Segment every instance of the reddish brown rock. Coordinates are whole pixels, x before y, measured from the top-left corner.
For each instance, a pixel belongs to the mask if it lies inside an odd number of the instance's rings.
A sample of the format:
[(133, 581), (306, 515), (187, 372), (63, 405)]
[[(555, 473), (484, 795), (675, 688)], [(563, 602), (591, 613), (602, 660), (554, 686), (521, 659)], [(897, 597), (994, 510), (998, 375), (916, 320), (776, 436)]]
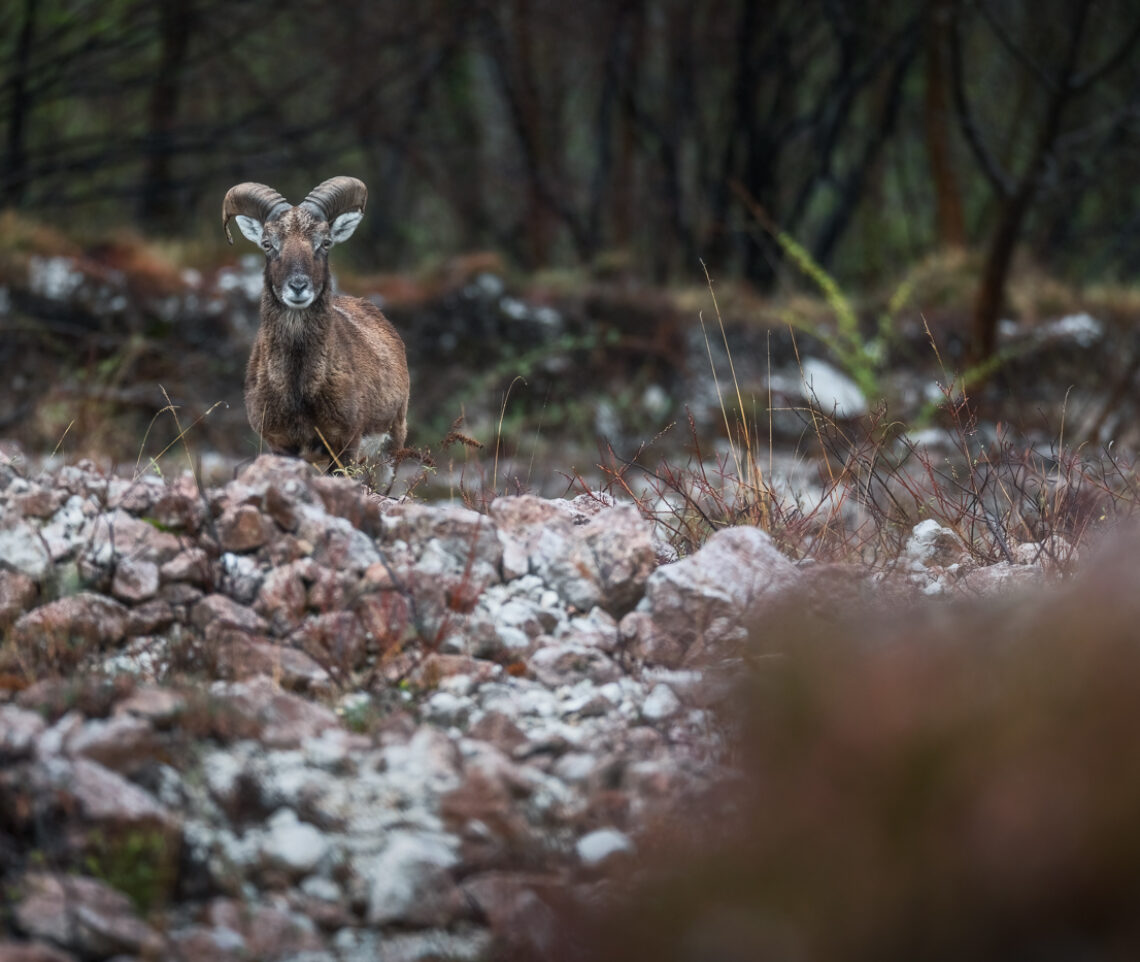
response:
[(151, 726), (147, 721), (133, 715), (121, 714), (108, 719), (91, 719), (65, 740), (65, 750), (69, 755), (87, 758), (115, 772), (130, 774), (154, 759), (159, 752), (159, 743)]
[(527, 796), (532, 788), (516, 764), (495, 748), (487, 746), (475, 761), (465, 765), (460, 785), (442, 797), (440, 811), (445, 823), (460, 835), (464, 865), (470, 870), (497, 867), (532, 853), (539, 843), (538, 836), (528, 823), (518, 802), (518, 798)]
[(110, 830), (125, 829), (159, 833), (173, 845), (179, 834), (177, 822), (168, 810), (146, 791), (118, 774), (93, 761), (83, 758), (68, 759), (56, 756), (43, 760), (31, 773), (31, 786), (35, 791), (56, 793), (55, 798), (66, 797), (86, 822)]
[(35, 581), (23, 572), (0, 569), (0, 635), (16, 621), (18, 617), (29, 609), (35, 601), (38, 591)]
[(226, 487), (230, 494), (237, 485), (242, 486), (250, 496), (261, 498), (270, 485), (282, 486), (295, 497), (302, 497), (310, 484), (317, 476), (313, 468), (301, 459), (265, 454), (259, 456), (242, 471), (236, 480)]
[(241, 605), (224, 595), (215, 593), (206, 596), (196, 603), (191, 612), (191, 621), (196, 627), (203, 628), (211, 627), (215, 629), (228, 628), (254, 633), (264, 633), (267, 628), (266, 622), (251, 608)]
[(132, 480), (116, 478), (109, 479), (107, 499), (108, 507), (119, 508), (136, 515), (149, 515), (156, 503), (166, 492), (165, 482), (159, 477), (147, 474)]
[(509, 871), (492, 871), (466, 878), (461, 885), (461, 890), (482, 918), (486, 919), (500, 946), (510, 946), (516, 950), (524, 948), (536, 958), (548, 958), (556, 955), (558, 932), (557, 919), (552, 907), (567, 895), (567, 880), (556, 876)]
[(287, 634), (298, 625), (308, 607), (308, 587), (316, 577), (317, 564), (309, 558), (303, 558), (273, 569), (263, 581), (254, 608), (268, 619), (275, 632), (282, 635)]
[(255, 909), (251, 912), (244, 930), (250, 958), (263, 960), (267, 962), (300, 956), (310, 952), (318, 952), (324, 947), (319, 936), (286, 912), (266, 905)]
[(13, 501), (19, 513), (25, 517), (32, 517), (40, 519), (48, 519), (55, 513), (68, 497), (67, 492), (61, 490), (35, 486), (31, 490), (14, 496)]
[(151, 517), (165, 528), (195, 534), (200, 530), (205, 516), (206, 509), (201, 497), (195, 487), (192, 478), (182, 478), (175, 482), (174, 487), (159, 498), (151, 510)]
[(380, 518), (386, 505), (396, 503), (371, 492), (358, 481), (343, 477), (323, 476), (314, 479), (312, 483), (313, 490), (319, 495), (328, 513), (345, 519), (355, 527), (370, 535), (377, 535), (380, 530)]
[(144, 719), (151, 725), (161, 729), (169, 727), (186, 708), (186, 700), (184, 696), (167, 688), (152, 686), (140, 686), (127, 697), (118, 703), (115, 708), (116, 714), (126, 714)]
[(161, 599), (154, 599), (137, 606), (128, 613), (127, 632), (130, 636), (148, 635), (160, 630), (172, 623), (175, 617), (173, 607), (169, 602)]
[(307, 738), (316, 736), (329, 727), (340, 727), (339, 719), (330, 709), (284, 691), (269, 677), (262, 676), (241, 682), (235, 682), (219, 685), (214, 696), (240, 717), (260, 729), (262, 742), (271, 748), (296, 748)]
[(3, 941), (0, 945), (0, 962), (76, 962), (75, 956), (41, 942), (16, 943)]
[(162, 530), (154, 524), (134, 517), (120, 509), (96, 518), (90, 543), (84, 552), (89, 564), (109, 566), (118, 559), (126, 558), (143, 559), (161, 564), (176, 556), (184, 547), (177, 536)]
[(422, 687), (435, 687), (443, 679), (461, 675), (470, 676), (477, 685), (489, 681), (502, 675), (502, 667), (496, 663), (466, 655), (433, 653), (417, 664), (408, 677), (409, 682)]
[[(231, 899), (219, 898), (211, 902), (206, 913), (206, 925), (195, 926), (172, 936), (180, 953), (179, 958), (191, 962), (207, 959), (213, 962), (253, 959), (269, 962), (320, 951), (323, 947), (319, 936), (286, 912), (270, 906), (246, 906)], [(240, 945), (234, 945), (236, 934), (240, 939)]]
[(505, 755), (509, 756), (528, 741), (527, 736), (512, 719), (499, 711), (486, 711), (482, 716), (469, 730), (470, 737), (493, 745)]
[(182, 582), (201, 587), (210, 586), (214, 580), (208, 554), (200, 547), (189, 547), (161, 566), (160, 572), (163, 582)]
[(275, 643), (265, 639), (237, 634), (218, 653), (218, 668), (224, 675), (240, 681), (260, 676), (268, 676), (278, 680), (283, 688), (293, 691), (325, 691), (332, 685), (330, 675), (318, 662), (304, 652), (285, 644)]
[(45, 873), (29, 873), (22, 878), (20, 888), (24, 894), (15, 908), (15, 917), (21, 929), (30, 934), (74, 950), (82, 955), (103, 959), (118, 954), (141, 955), (156, 959), (164, 950), (164, 941), (157, 931), (137, 917), (128, 897), (96, 879), (79, 876)]
[(335, 571), (323, 565), (315, 565), (312, 570), (308, 592), (308, 605), (310, 609), (320, 612), (339, 611), (348, 605), (351, 598), (356, 592), (357, 579), (347, 573)]
[(112, 593), (122, 601), (132, 604), (137, 604), (152, 598), (157, 594), (160, 584), (160, 574), (158, 565), (151, 561), (128, 557), (121, 560), (116, 566), (111, 585)]
[(266, 520), (259, 509), (252, 505), (241, 505), (227, 508), (216, 521), (216, 529), (220, 545), (224, 550), (239, 553), (255, 550), (265, 544), (271, 534), (267, 527)]
[(24, 655), (35, 663), (64, 668), (75, 665), (89, 652), (117, 645), (126, 637), (127, 609), (118, 602), (90, 592), (83, 592), (36, 608), (19, 618), (12, 627), (12, 639)]
[(281, 486), (270, 484), (266, 489), (263, 501), (263, 507), (265, 511), (278, 527), (283, 531), (292, 532), (296, 530), (298, 523), (295, 499), (283, 491)]
[(302, 649), (321, 664), (329, 666), (332, 671), (338, 673), (350, 672), (359, 667), (367, 652), (367, 647), (364, 629), (359, 620), (352, 612), (335, 611), (306, 619), (293, 636)]
[(412, 626), (412, 609), (408, 598), (399, 591), (382, 591), (377, 593), (363, 596), (354, 604), (353, 609), (360, 622), (366, 640), (384, 651), (389, 651), (405, 641)]

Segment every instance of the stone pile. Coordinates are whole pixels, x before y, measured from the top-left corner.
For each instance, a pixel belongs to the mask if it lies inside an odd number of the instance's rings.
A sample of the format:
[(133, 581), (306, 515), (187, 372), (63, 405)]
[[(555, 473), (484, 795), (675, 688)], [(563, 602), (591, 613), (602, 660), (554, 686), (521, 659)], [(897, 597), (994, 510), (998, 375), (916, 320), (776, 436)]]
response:
[(0, 960), (242, 959), (349, 960), (480, 959), (520, 939), (537, 955), (554, 935), (552, 905), (636, 857), (642, 832), (685, 798), (694, 798), (725, 776), (724, 734), (710, 706), (721, 691), (708, 668), (734, 663), (747, 632), (796, 585), (801, 573), (757, 528), (726, 529), (689, 557), (676, 561), (635, 507), (592, 494), (569, 500), (501, 497), (485, 512), (386, 500), (348, 479), (316, 476), (302, 463), (265, 456), (223, 487), (200, 491), (192, 478), (113, 478), (85, 462), (30, 479), (10, 461), (0, 466), (0, 881), (12, 907), (0, 915)]
[[(752, 639), (774, 630), (791, 599), (825, 596), (842, 606), (882, 596), (877, 577), (835, 566), (792, 564), (758, 528), (726, 528), (679, 561), (635, 507), (592, 493), (570, 500), (500, 497), (484, 512), (385, 499), (346, 478), (317, 476), (301, 462), (265, 456), (220, 488), (200, 490), (192, 478), (114, 478), (85, 462), (31, 479), (9, 458), (0, 465), (0, 885), (10, 904), (0, 915), (0, 962), (157, 959), (371, 960), (482, 959), (514, 946), (542, 958), (555, 937), (554, 906), (634, 861), (648, 826), (731, 778), (722, 717), (715, 712)], [(953, 532), (928, 521), (916, 526), (893, 579), (913, 596), (987, 593), (1041, 580), (1068, 545), (1013, 546), (1011, 562), (973, 569)]]

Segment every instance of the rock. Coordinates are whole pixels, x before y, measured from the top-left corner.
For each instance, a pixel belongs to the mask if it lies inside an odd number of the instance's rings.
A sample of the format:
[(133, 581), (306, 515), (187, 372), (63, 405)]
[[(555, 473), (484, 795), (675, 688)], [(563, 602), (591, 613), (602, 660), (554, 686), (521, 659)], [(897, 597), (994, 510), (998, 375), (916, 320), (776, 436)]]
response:
[(601, 828), (593, 831), (579, 838), (575, 846), (576, 853), (583, 864), (591, 867), (600, 866), (617, 855), (628, 854), (634, 852), (634, 845), (628, 836), (618, 830), (610, 828)]
[(0, 941), (0, 962), (76, 962), (75, 956), (41, 942), (23, 943)]
[(12, 639), (25, 656), (37, 663), (45, 663), (57, 668), (68, 668), (78, 663), (88, 653), (116, 645), (126, 639), (127, 609), (118, 602), (91, 592), (83, 592), (41, 606), (20, 617), (12, 627)]
[(441, 725), (462, 725), (466, 720), (473, 707), (473, 701), (469, 698), (460, 696), (448, 691), (439, 691), (430, 697), (423, 708), (425, 717)]
[(1014, 563), (1022, 565), (1037, 565), (1049, 571), (1070, 567), (1080, 559), (1080, 555), (1076, 548), (1060, 535), (1053, 535), (1049, 538), (1039, 542), (1028, 542), (1015, 545), (1012, 550)]
[(316, 737), (326, 728), (339, 727), (339, 720), (330, 709), (283, 691), (269, 677), (262, 676), (239, 682), (217, 682), (211, 688), (211, 693), (231, 710), (260, 729), (260, 738), (265, 745), (276, 748), (295, 748), (308, 738)]
[(20, 571), (0, 569), (0, 635), (4, 634), (19, 617), (32, 606), (38, 593), (35, 581), (28, 575)]
[(195, 534), (200, 530), (205, 518), (206, 510), (192, 476), (184, 474), (157, 500), (151, 510), (151, 517), (167, 530), (182, 531)]
[(342, 518), (355, 527), (374, 537), (381, 532), (381, 517), (386, 507), (397, 503), (371, 492), (358, 481), (338, 476), (321, 476), (313, 479), (312, 487), (329, 514)]
[(271, 818), (260, 846), (262, 856), (270, 865), (283, 869), (292, 877), (296, 878), (310, 874), (328, 856), (330, 845), (324, 834), (312, 825), (298, 820), (296, 813), (287, 808), (281, 808)]
[(224, 675), (238, 681), (263, 676), (275, 678), (284, 689), (291, 691), (326, 691), (333, 681), (325, 668), (305, 652), (288, 645), (240, 634), (231, 637), (217, 654), (219, 671)]
[(957, 561), (961, 561), (965, 554), (965, 548), (954, 532), (933, 519), (926, 519), (914, 526), (904, 550), (906, 556), (922, 565), (932, 565), (947, 566)]
[(367, 880), (368, 894), (366, 917), (369, 924), (380, 925), (396, 922), (418, 925), (444, 924), (447, 920), (447, 895), (454, 887), (448, 870), (458, 863), (457, 842), (447, 835), (398, 831), (390, 835), (384, 848), (378, 855), (357, 861), (358, 872)]
[(201, 547), (191, 547), (180, 552), (161, 566), (160, 573), (162, 582), (184, 582), (199, 587), (209, 587), (214, 581), (208, 554)]
[(479, 720), (472, 725), (468, 733), (470, 737), (488, 743), (508, 756), (527, 742), (527, 736), (517, 724), (506, 714), (500, 711), (491, 710), (483, 712)]
[(256, 598), (264, 577), (260, 564), (255, 557), (227, 552), (221, 556), (221, 565), (223, 589), (228, 596), (242, 604), (251, 604)]
[(336, 939), (337, 958), (343, 962), (454, 962), (483, 962), (493, 958), (491, 935), (484, 929), (465, 926), (456, 931), (434, 930), (423, 932), (399, 932), (379, 934), (365, 931), (342, 931)]
[(186, 700), (182, 695), (169, 689), (144, 685), (137, 688), (126, 698), (118, 703), (115, 708), (115, 713), (142, 718), (156, 728), (168, 728), (185, 710)]
[(12, 705), (0, 706), (0, 765), (31, 757), (35, 747), (36, 740), (47, 728), (45, 721), (38, 713)]
[(744, 640), (749, 629), (760, 627), (766, 613), (778, 606), (782, 595), (796, 585), (800, 572), (776, 548), (766, 533), (755, 527), (733, 527), (716, 532), (699, 551), (675, 563), (656, 569), (647, 580), (645, 597), (635, 611), (624, 617), (620, 626), (623, 637), (630, 641), (639, 655), (651, 663), (675, 668), (683, 662), (720, 657), (726, 650)]
[(22, 519), (4, 519), (0, 526), (0, 557), (15, 570), (38, 582), (43, 580), (48, 573), (52, 560), (49, 550), (36, 527)]
[[(559, 923), (550, 903), (565, 891), (566, 881), (552, 876), (506, 871), (491, 871), (465, 879), (462, 884), (463, 893), (489, 923), (499, 945), (524, 950), (527, 958), (557, 958)], [(549, 900), (543, 897), (549, 892)]]
[(1005, 561), (964, 572), (953, 586), (955, 592), (973, 596), (991, 597), (1024, 591), (1042, 584), (1046, 581), (1046, 573), (1041, 567), (1033, 565), (1011, 565)]
[(248, 950), (248, 958), (273, 962), (289, 960), (300, 962), (306, 958), (306, 953), (319, 953), (323, 947), (309, 920), (298, 914), (267, 905), (257, 907), (252, 910), (243, 930)]
[(145, 474), (130, 480), (116, 477), (108, 479), (108, 488), (106, 498), (108, 507), (121, 509), (135, 515), (146, 515), (151, 513), (153, 507), (166, 491), (166, 486), (162, 478), (152, 474)]
[(32, 772), (30, 782), (37, 791), (55, 792), (72, 799), (79, 813), (87, 822), (113, 829), (128, 828), (143, 832), (156, 832), (170, 840), (178, 838), (179, 830), (176, 820), (150, 793), (101, 765), (83, 758), (70, 759), (50, 757), (42, 759)]
[(365, 631), (360, 621), (351, 611), (335, 611), (306, 619), (294, 634), (293, 638), (312, 658), (322, 665), (330, 666), (334, 672), (343, 674), (356, 670), (363, 663), (367, 649)]
[(162, 599), (155, 599), (143, 603), (131, 609), (128, 613), (126, 631), (129, 636), (151, 635), (168, 626), (175, 620), (175, 614), (173, 606), (168, 602)]
[(282, 492), (297, 502), (312, 503), (313, 497), (308, 488), (317, 476), (312, 467), (300, 459), (274, 455), (262, 454), (240, 472), (236, 480), (226, 487), (231, 494), (238, 485), (246, 492), (246, 496), (255, 499), (262, 498), (269, 486), (278, 486)]
[(118, 599), (134, 605), (152, 598), (157, 594), (160, 584), (160, 573), (158, 565), (150, 561), (134, 558), (124, 558), (116, 566), (112, 581), (111, 590)]
[(801, 376), (801, 393), (804, 399), (824, 413), (843, 419), (859, 418), (868, 412), (867, 401), (858, 385), (849, 377), (827, 362), (817, 358), (807, 357), (802, 359)]
[(666, 720), (677, 714), (681, 709), (681, 703), (671, 688), (664, 684), (656, 684), (642, 706), (642, 714), (647, 721), (658, 722)]
[(549, 687), (572, 684), (584, 677), (598, 684), (612, 681), (621, 675), (621, 670), (605, 653), (596, 648), (566, 643), (553, 643), (539, 648), (529, 658), (527, 664), (534, 677)]
[(254, 550), (265, 544), (270, 534), (266, 527), (261, 511), (256, 506), (243, 504), (225, 509), (215, 524), (220, 545), (224, 551), (239, 553)]
[(313, 545), (312, 558), (333, 571), (360, 573), (381, 559), (371, 538), (344, 519), (329, 515), (315, 506), (302, 505), (298, 509), (298, 519), (297, 536)]
[(25, 892), (15, 908), (15, 918), (21, 929), (31, 935), (45, 939), (86, 956), (104, 959), (117, 953), (158, 958), (164, 950), (163, 939), (155, 930), (137, 917), (127, 896), (92, 878), (46, 873), (29, 873), (23, 876), (22, 887)]
[(254, 606), (257, 611), (266, 616), (277, 633), (284, 634), (293, 629), (300, 621), (308, 606), (308, 586), (316, 580), (318, 565), (310, 558), (303, 558), (273, 569), (265, 578), (260, 587), (259, 594)]
[(584, 612), (597, 605), (617, 615), (631, 608), (640, 597), (646, 580), (657, 562), (649, 525), (632, 505), (602, 509), (591, 519), (577, 514), (569, 503), (549, 501), (531, 496), (498, 498), (491, 504), (491, 516), (497, 522), (505, 577), (519, 577), (529, 572), (537, 575), (567, 603)]
[(106, 720), (98, 719), (89, 720), (66, 739), (64, 747), (67, 754), (90, 759), (110, 770), (125, 774), (131, 773), (154, 759), (158, 751), (158, 744), (153, 730), (148, 722), (133, 715), (121, 714)]
[(89, 568), (110, 570), (123, 559), (147, 560), (160, 565), (172, 559), (182, 551), (182, 545), (178, 537), (142, 520), (136, 518), (119, 508), (111, 512), (100, 515), (94, 521), (89, 542), (82, 552), (82, 558)]
[(264, 633), (267, 629), (267, 624), (253, 609), (237, 603), (225, 595), (214, 593), (206, 596), (195, 604), (191, 613), (191, 623), (200, 628), (231, 628), (254, 633)]
[(418, 571), (429, 576), (449, 576), (467, 578), (480, 589), (499, 581), (503, 550), (497, 531), (490, 518), (465, 508), (446, 506), (428, 506), (407, 502), (392, 506), (382, 518), (383, 535), (386, 545), (400, 540), (407, 545)]

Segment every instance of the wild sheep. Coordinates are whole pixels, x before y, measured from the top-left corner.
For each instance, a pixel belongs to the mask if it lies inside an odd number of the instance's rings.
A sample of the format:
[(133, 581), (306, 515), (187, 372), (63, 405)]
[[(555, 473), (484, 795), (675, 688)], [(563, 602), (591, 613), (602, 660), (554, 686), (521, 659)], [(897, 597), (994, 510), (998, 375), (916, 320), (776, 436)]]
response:
[(380, 310), (367, 300), (331, 294), (328, 255), (332, 246), (350, 238), (362, 218), (368, 192), (364, 183), (354, 177), (338, 176), (321, 183), (296, 207), (269, 186), (246, 181), (229, 189), (223, 203), (223, 228), (231, 245), (230, 220), (235, 219), (243, 236), (262, 247), (266, 261), (258, 331), (247, 368), (244, 391), (248, 422), (273, 452), (329, 463), (356, 460), (363, 436), (390, 434), (393, 452), (404, 446), (410, 383), (403, 340)]

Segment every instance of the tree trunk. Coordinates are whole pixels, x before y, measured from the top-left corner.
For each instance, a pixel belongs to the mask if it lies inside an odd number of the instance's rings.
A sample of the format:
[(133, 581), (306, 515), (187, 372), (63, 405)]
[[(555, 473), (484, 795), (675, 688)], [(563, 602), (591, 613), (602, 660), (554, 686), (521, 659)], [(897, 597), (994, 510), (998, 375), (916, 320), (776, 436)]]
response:
[(1014, 253), (1031, 200), (1033, 192), (1024, 190), (1013, 197), (1001, 202), (998, 223), (991, 237), (973, 307), (970, 355), (975, 363), (992, 357), (996, 346), (996, 330), (1004, 300), (1005, 288)]
[(140, 217), (144, 223), (167, 229), (175, 228), (181, 221), (182, 210), (174, 191), (172, 165), (175, 149), (173, 134), (176, 129), (183, 90), (183, 78), (193, 21), (193, 0), (167, 0), (161, 5), (160, 22), (160, 58), (147, 112), (149, 133), (146, 151), (146, 162), (140, 196)]
[(945, 54), (945, 37), (954, 13), (948, 0), (938, 0), (928, 8), (925, 27), (926, 39), (925, 109), (924, 116), (927, 151), (936, 203), (936, 232), (938, 244), (943, 247), (963, 247), (967, 241), (961, 192), (954, 171), (949, 133), (950, 114), (947, 93), (947, 80)]
[(9, 122), (4, 170), (2, 200), (5, 205), (18, 206), (25, 198), (27, 183), (27, 119), (31, 108), (27, 86), (31, 55), (35, 34), (35, 18), (36, 0), (25, 0), (23, 15), (15, 56), (15, 69), (10, 81)]

